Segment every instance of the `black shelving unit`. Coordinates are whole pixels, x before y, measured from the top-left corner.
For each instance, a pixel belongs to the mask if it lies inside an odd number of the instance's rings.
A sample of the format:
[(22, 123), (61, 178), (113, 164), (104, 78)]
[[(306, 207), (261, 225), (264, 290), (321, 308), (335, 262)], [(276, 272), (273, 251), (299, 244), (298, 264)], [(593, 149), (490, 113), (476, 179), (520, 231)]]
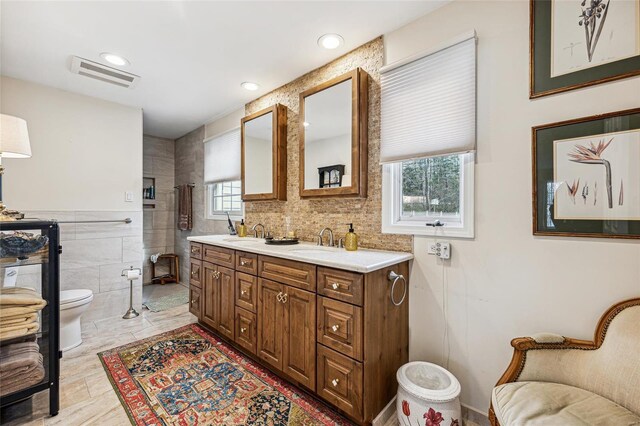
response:
[[(44, 253), (37, 253), (24, 260), (0, 258), (0, 273), (4, 274), (5, 268), (41, 264), (41, 297), (47, 301), (47, 305), (43, 308), (40, 315), (41, 327), (36, 336), (40, 351), (43, 356), (43, 363), (45, 374), (41, 382), (0, 398), (0, 406), (5, 407), (26, 399), (39, 392), (49, 389), (49, 411), (52, 416), (57, 415), (59, 410), (59, 378), (60, 374), (59, 361), (62, 355), (59, 349), (59, 299), (60, 295), (59, 288), (60, 275), (59, 258), (61, 251), (59, 240), (59, 225), (54, 221), (30, 220), (25, 219), (11, 222), (0, 222), (0, 231), (5, 232), (20, 231), (34, 233), (40, 233), (48, 237), (48, 244)], [(0, 342), (1, 347), (25, 338), (25, 336), (14, 339), (10, 339)]]

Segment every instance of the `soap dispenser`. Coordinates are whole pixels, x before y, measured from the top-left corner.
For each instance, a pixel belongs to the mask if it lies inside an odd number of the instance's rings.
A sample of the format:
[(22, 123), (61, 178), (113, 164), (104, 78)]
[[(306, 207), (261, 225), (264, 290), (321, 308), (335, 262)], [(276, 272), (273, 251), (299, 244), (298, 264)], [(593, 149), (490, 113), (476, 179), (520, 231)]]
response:
[(238, 224), (238, 229), (237, 231), (238, 237), (246, 237), (247, 233), (247, 228), (244, 222), (244, 219), (241, 219), (241, 222), (239, 226)]
[(345, 237), (345, 240), (344, 245), (346, 250), (349, 251), (356, 251), (358, 247), (358, 237), (356, 233), (354, 231), (353, 225), (351, 222), (349, 225), (349, 230)]

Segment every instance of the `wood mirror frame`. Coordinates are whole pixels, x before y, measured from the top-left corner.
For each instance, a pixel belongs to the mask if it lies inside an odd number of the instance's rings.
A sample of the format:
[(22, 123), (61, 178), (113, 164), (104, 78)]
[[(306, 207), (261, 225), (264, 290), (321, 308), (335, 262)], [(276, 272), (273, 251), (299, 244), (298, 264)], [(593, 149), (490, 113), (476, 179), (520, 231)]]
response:
[[(242, 201), (277, 200), (286, 201), (287, 157), (287, 151), (286, 147), (287, 139), (287, 108), (283, 105), (277, 104), (242, 118), (241, 121), (241, 179)], [(272, 112), (272, 191), (269, 193), (259, 193), (245, 194), (245, 161), (246, 157), (245, 146), (245, 123), (262, 116)]]
[[(300, 93), (299, 110), (299, 161), (300, 171), (299, 176), (300, 198), (331, 197), (359, 197), (366, 198), (367, 194), (368, 142), (368, 74), (359, 67), (354, 70)], [(352, 109), (351, 132), (351, 186), (313, 189), (305, 189), (305, 98), (351, 79), (352, 83)]]

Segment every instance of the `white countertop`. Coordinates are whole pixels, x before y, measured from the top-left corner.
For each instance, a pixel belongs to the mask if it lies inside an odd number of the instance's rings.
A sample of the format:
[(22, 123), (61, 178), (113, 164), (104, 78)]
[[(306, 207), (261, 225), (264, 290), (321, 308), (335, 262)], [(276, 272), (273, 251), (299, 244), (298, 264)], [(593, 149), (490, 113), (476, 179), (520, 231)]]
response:
[(345, 249), (320, 246), (310, 243), (304, 242), (294, 245), (279, 246), (266, 244), (264, 239), (249, 237), (242, 238), (228, 235), (209, 235), (207, 236), (191, 236), (186, 239), (190, 241), (253, 253), (287, 259), (362, 273), (367, 273), (409, 260), (413, 259), (414, 255), (410, 253), (363, 249), (355, 251), (346, 251)]

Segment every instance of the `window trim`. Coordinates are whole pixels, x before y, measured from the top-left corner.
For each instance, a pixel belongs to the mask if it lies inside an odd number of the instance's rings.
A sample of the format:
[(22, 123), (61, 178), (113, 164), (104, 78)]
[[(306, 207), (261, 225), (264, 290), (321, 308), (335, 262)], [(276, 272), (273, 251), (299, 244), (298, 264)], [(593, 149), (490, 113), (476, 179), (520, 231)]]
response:
[[(212, 213), (213, 194), (214, 186), (218, 183), (223, 183), (221, 182), (216, 182), (214, 183), (206, 184), (204, 189), (206, 202), (205, 209), (205, 219), (212, 220), (227, 221), (227, 217), (226, 213)], [(232, 221), (238, 221), (244, 219), (245, 209), (244, 201), (241, 201), (241, 205), (242, 207), (240, 212), (230, 212), (229, 215)]]
[(462, 154), (462, 178), (460, 183), (461, 201), (460, 212), (461, 222), (455, 225), (439, 227), (427, 227), (425, 221), (411, 220), (400, 220), (401, 170), (401, 162), (392, 163), (383, 165), (382, 189), (382, 233), (420, 235), (438, 237), (467, 238), (475, 238), (474, 210), (475, 152)]

